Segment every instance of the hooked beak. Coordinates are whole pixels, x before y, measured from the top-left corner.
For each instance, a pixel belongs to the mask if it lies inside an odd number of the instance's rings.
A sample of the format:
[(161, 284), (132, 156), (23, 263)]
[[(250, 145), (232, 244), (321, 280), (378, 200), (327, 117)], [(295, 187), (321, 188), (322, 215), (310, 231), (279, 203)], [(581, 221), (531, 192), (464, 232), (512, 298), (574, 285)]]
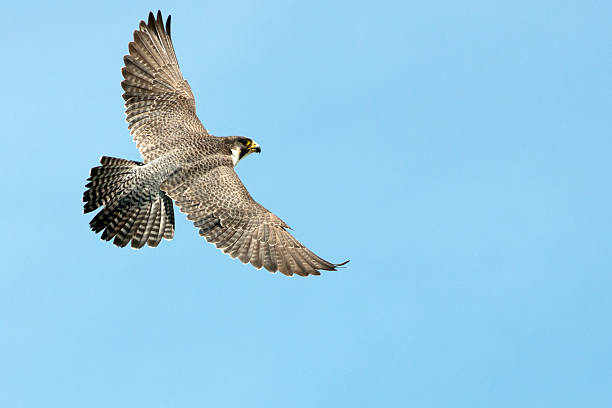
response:
[(252, 152), (261, 153), (261, 149), (259, 145), (257, 145), (254, 141), (251, 146), (250, 148), (249, 146), (249, 151)]

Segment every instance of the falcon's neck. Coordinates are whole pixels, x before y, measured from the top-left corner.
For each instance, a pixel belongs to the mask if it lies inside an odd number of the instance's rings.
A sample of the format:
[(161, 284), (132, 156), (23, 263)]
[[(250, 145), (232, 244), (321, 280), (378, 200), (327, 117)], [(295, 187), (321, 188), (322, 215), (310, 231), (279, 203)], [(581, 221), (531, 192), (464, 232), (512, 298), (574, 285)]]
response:
[(241, 149), (238, 147), (233, 147), (231, 150), (231, 154), (233, 165), (236, 166), (236, 165), (240, 160)]

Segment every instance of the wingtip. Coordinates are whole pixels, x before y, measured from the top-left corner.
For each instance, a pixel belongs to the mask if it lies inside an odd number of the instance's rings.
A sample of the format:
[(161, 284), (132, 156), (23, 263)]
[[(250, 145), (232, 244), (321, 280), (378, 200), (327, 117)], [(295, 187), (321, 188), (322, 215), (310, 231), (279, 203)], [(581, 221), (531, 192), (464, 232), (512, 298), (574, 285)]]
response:
[[(164, 30), (164, 23), (162, 11), (158, 9), (156, 13), (150, 11), (146, 22), (142, 21), (140, 23), (145, 26), (149, 29), (155, 29), (157, 23)], [(170, 13), (167, 17), (165, 24), (165, 30), (168, 36), (170, 36), (171, 21), (171, 17)], [(141, 29), (142, 31), (142, 26)]]
[(350, 260), (346, 260), (348, 261), (345, 261), (341, 263), (336, 264), (333, 266), (337, 267), (341, 267), (339, 268), (345, 267), (343, 266), (350, 262)]

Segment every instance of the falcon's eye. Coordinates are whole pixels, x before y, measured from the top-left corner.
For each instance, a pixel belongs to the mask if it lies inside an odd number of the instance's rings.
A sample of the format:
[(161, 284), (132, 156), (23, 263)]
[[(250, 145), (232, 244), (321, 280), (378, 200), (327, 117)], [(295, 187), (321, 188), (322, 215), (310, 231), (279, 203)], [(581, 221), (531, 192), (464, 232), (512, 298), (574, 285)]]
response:
[(252, 143), (251, 140), (247, 139), (241, 139), (240, 142), (247, 147), (249, 147), (251, 144)]

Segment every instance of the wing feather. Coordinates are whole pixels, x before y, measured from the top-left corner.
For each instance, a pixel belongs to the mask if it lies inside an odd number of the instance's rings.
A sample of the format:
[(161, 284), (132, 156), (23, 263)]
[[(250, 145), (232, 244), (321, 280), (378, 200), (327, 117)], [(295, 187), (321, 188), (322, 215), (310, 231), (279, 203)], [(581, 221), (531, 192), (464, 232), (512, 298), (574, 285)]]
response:
[(146, 163), (173, 149), (178, 141), (208, 136), (208, 133), (197, 117), (195, 109), (195, 99), (188, 83), (183, 79), (172, 43), (170, 32), (170, 17), (168, 17), (165, 28), (162, 16), (158, 11), (156, 19), (151, 12), (147, 23), (141, 21), (139, 27), (134, 33), (134, 40), (128, 45), (129, 55), (124, 56), (123, 79), (122, 84), (126, 109), (126, 117), (130, 131)]
[(238, 256), (241, 262), (245, 264), (249, 262), (250, 258), (250, 248), (252, 240), (250, 235), (249, 234), (245, 234), (244, 236), (243, 234), (242, 244), (239, 250), (239, 252)]
[(288, 225), (279, 218), (252, 199), (252, 198), (231, 166), (219, 166), (207, 170), (205, 166), (194, 165), (182, 174), (174, 174), (162, 187), (199, 230), (200, 235), (233, 258), (237, 258), (244, 263), (250, 262), (257, 270), (263, 267), (272, 272), (278, 271), (287, 275), (295, 274), (303, 276), (320, 274), (319, 270), (334, 270), (344, 264), (335, 264), (324, 260), (307, 249), (287, 231)]

